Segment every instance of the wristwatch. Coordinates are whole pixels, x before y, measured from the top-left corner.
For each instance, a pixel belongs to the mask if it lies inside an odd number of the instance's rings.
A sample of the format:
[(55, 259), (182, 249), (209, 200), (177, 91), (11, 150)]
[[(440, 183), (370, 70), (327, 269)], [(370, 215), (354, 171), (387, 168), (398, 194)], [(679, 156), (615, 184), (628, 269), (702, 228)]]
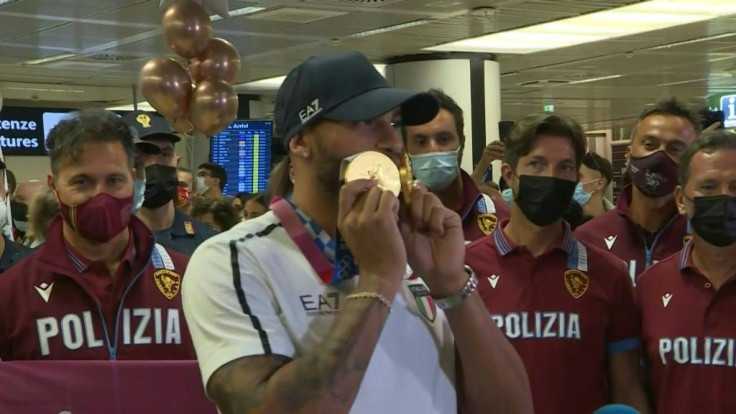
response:
[(469, 276), (468, 282), (466, 284), (460, 291), (447, 297), (440, 299), (432, 298), (437, 307), (443, 310), (454, 308), (470, 296), (476, 289), (478, 285), (478, 280), (473, 270), (468, 266), (464, 264), (464, 270)]

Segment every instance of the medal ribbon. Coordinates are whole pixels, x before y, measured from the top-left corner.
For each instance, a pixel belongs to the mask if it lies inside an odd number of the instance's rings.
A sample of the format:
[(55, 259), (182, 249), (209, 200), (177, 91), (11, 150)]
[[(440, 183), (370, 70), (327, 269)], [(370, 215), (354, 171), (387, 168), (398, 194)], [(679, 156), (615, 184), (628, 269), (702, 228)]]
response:
[[(316, 273), (325, 284), (335, 284), (353, 277), (359, 273), (347, 246), (338, 233), (334, 241), (323, 231), (316, 222), (306, 218), (306, 214), (300, 214), (296, 212), (297, 207), (290, 203), (289, 199), (281, 199), (271, 204), (270, 208), (279, 219), (287, 233), (307, 259)], [(333, 247), (335, 251), (334, 260), (338, 265), (334, 267), (328, 253)], [(314, 237), (309, 233), (306, 226), (310, 226), (316, 233)]]

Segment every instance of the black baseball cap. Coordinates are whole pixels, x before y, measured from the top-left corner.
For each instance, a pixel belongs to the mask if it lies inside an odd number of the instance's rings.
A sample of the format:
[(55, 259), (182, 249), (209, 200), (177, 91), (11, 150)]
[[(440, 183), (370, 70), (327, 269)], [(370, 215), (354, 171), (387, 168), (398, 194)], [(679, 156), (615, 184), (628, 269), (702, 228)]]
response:
[(367, 121), (378, 117), (399, 106), (402, 110), (402, 122), (406, 125), (423, 125), (434, 119), (439, 110), (439, 105), (435, 97), (425, 92), (417, 92), (391, 87), (388, 82), (375, 68), (366, 56), (356, 51), (348, 51), (329, 54), (310, 58), (296, 67), (289, 73), (277, 93), (274, 113), (276, 133), (281, 137), (284, 145), (287, 150), (290, 139), (303, 128), (321, 119), (327, 119), (335, 121)]
[(134, 111), (127, 114), (122, 117), (123, 121), (128, 125), (134, 128), (138, 132), (138, 136), (141, 140), (145, 141), (157, 139), (161, 139), (168, 140), (173, 143), (179, 142), (180, 138), (175, 134), (164, 117), (155, 113), (151, 113), (142, 111)]

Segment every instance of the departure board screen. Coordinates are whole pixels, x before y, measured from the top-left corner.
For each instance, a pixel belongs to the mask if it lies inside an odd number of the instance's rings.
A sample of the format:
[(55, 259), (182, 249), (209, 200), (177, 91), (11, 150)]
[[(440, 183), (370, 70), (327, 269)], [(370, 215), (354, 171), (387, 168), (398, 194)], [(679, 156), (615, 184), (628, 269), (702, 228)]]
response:
[(232, 123), (224, 130), (211, 138), (210, 145), (210, 161), (222, 166), (227, 171), (227, 183), (222, 192), (227, 195), (234, 195), (240, 192), (257, 193), (265, 190), (271, 167), (271, 143), (273, 123), (269, 120), (237, 120)]

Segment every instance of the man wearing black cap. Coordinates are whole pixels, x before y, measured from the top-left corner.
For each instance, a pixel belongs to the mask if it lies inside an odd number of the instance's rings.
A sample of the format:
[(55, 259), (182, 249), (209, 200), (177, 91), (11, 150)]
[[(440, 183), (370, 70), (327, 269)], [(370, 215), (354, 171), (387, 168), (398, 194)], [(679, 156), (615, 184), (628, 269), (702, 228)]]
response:
[(157, 114), (138, 111), (126, 114), (123, 118), (127, 125), (134, 128), (142, 141), (159, 147), (157, 151), (136, 145), (143, 159), (145, 186), (142, 203), (136, 214), (155, 235), (156, 242), (190, 256), (200, 243), (215, 233), (205, 225), (193, 219), (182, 211), (175, 208), (174, 201), (177, 196), (178, 179), (176, 173), (178, 160), (174, 149), (175, 143), (180, 141), (179, 137), (173, 133), (165, 119)]
[(182, 290), (186, 314), (207, 393), (223, 413), (259, 411), (278, 412), (425, 413), (472, 412), (531, 412), (531, 396), (523, 364), (488, 316), (476, 289), (477, 280), (471, 269), (463, 267), (463, 234), (460, 216), (443, 206), (437, 197), (420, 186), (413, 187), (409, 206), (401, 206), (393, 192), (379, 188), (376, 180), (356, 180), (340, 185), (340, 172), (343, 159), (367, 151), (377, 151), (397, 161), (403, 150), (400, 123), (425, 124), (438, 113), (438, 103), (431, 95), (391, 88), (366, 57), (356, 52), (342, 52), (309, 59), (291, 71), (278, 92), (274, 118), (292, 162), (295, 183), (292, 194), (273, 204), (270, 212), (206, 241), (192, 256)]

